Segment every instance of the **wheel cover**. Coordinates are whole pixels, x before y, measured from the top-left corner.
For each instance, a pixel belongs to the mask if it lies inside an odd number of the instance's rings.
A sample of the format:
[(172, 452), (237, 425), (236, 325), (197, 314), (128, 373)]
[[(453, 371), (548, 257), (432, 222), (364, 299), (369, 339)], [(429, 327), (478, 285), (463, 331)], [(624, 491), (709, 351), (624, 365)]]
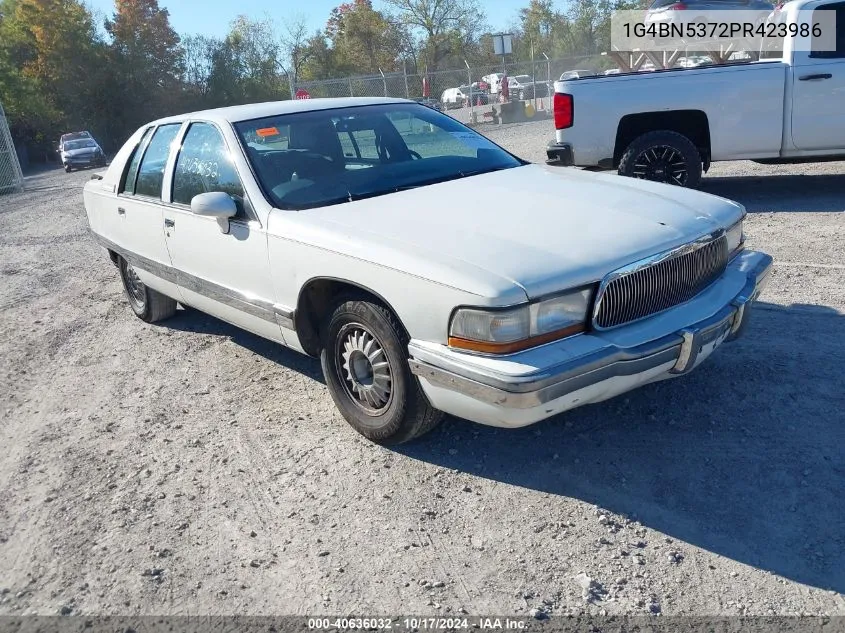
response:
[(336, 361), (340, 380), (346, 394), (355, 405), (370, 416), (379, 416), (389, 407), (393, 398), (393, 390), (392, 369), (381, 343), (366, 327), (359, 323), (351, 323), (343, 326), (336, 338)]
[(143, 311), (145, 304), (146, 294), (144, 285), (132, 267), (127, 263), (125, 267), (125, 272), (124, 276), (126, 284), (126, 288), (129, 299), (139, 311)]
[(636, 178), (684, 186), (689, 176), (686, 161), (681, 152), (671, 146), (660, 145), (650, 147), (639, 153), (633, 163), (632, 176)]

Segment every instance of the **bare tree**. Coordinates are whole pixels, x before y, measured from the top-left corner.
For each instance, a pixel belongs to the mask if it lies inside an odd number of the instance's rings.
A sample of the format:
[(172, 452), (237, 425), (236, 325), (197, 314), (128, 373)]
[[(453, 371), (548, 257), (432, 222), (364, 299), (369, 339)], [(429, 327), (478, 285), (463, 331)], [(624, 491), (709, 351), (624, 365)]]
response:
[(303, 68), (310, 56), (309, 36), (306, 17), (300, 14), (284, 21), (284, 28), (281, 38), (281, 48), (287, 62), (287, 72), (292, 73), (294, 83), (296, 83)]

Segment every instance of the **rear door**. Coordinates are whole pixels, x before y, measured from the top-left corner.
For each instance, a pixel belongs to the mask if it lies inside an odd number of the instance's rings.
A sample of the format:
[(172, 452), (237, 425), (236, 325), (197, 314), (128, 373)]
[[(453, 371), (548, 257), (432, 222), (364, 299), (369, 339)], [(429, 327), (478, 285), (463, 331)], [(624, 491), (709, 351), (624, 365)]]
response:
[(162, 191), (164, 174), (173, 143), (179, 133), (182, 123), (163, 124), (147, 133), (128, 162), (118, 190), (118, 195), (113, 201), (114, 209), (107, 211), (117, 215), (117, 228), (115, 232), (124, 257), (133, 265), (142, 281), (148, 286), (174, 298), (179, 298), (179, 291), (172, 271), (170, 258), (165, 242), (162, 209)]
[[(822, 22), (822, 15), (818, 11), (835, 11), (836, 21), (836, 50), (818, 50), (820, 38), (814, 39), (810, 51), (796, 51), (793, 58), (792, 115), (791, 124), (793, 144), (800, 150), (845, 150), (845, 2), (818, 4), (812, 12), (812, 23)], [(811, 13), (807, 11), (800, 14), (803, 20), (810, 21)]]
[[(192, 120), (184, 133), (173, 170), (172, 183), (164, 195), (167, 203), (163, 215), (166, 244), (174, 267), (178, 272), (182, 296), (185, 303), (272, 340), (283, 342), (281, 329), (276, 319), (267, 247), (267, 235), (246, 197), (240, 176), (231, 158), (231, 150), (221, 130), (212, 122)], [(208, 192), (225, 192), (234, 199), (238, 208), (238, 215), (230, 220), (227, 232), (223, 232), (216, 219), (191, 213), (190, 206), (193, 196)]]

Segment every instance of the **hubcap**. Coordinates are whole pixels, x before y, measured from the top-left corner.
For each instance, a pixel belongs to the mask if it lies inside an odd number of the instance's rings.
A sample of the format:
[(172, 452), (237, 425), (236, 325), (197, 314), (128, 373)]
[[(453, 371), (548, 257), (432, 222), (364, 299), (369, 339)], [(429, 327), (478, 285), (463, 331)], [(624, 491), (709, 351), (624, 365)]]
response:
[(132, 267), (127, 262), (125, 270), (126, 289), (130, 300), (139, 310), (143, 310), (145, 302), (145, 286)]
[(342, 383), (347, 394), (357, 405), (370, 415), (380, 415), (388, 406), (392, 399), (392, 372), (383, 348), (375, 337), (362, 324), (347, 324), (338, 335), (337, 354)]
[(670, 146), (653, 146), (640, 153), (634, 162), (632, 175), (637, 178), (679, 185), (684, 185), (688, 177), (688, 172), (685, 160), (680, 152)]

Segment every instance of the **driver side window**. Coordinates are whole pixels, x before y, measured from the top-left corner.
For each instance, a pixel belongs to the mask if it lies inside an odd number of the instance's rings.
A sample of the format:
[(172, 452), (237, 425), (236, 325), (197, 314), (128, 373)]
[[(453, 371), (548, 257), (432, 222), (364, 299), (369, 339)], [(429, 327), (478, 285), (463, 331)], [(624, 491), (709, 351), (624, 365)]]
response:
[(224, 192), (230, 194), (238, 206), (238, 217), (243, 217), (242, 207), (244, 191), (236, 169), (231, 160), (229, 152), (221, 135), (215, 126), (208, 123), (192, 123), (184, 139), (176, 164), (173, 180), (172, 202), (176, 203), (190, 205), (192, 198), (198, 194), (210, 192)]

